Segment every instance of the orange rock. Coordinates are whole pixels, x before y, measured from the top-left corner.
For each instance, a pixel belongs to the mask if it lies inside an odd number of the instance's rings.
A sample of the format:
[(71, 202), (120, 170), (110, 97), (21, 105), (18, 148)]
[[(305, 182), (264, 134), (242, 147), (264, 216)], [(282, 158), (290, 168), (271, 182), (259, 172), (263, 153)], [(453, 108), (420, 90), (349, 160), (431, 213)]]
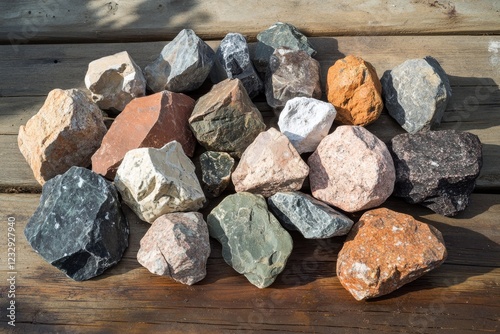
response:
[(375, 121), (381, 114), (383, 107), (383, 101), (381, 95), (381, 84), (374, 67), (369, 63), (358, 57), (348, 55), (347, 57), (338, 60), (328, 69), (326, 88), (328, 101), (335, 106), (337, 113), (336, 121), (342, 124), (349, 125), (359, 125), (364, 126)]

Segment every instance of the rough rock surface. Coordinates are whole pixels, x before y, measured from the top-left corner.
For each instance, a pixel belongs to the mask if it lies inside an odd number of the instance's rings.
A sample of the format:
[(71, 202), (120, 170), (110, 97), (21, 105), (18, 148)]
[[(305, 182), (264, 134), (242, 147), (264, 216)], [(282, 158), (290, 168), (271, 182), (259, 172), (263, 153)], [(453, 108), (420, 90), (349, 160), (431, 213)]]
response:
[(268, 198), (269, 209), (282, 224), (287, 229), (300, 231), (305, 238), (312, 239), (318, 239), (327, 238), (344, 235), (348, 233), (353, 225), (353, 221), (347, 217), (323, 203), (306, 194), (299, 192), (279, 192)]
[(203, 192), (195, 173), (195, 166), (184, 153), (180, 144), (173, 140), (160, 149), (148, 148), (135, 149), (127, 152), (116, 174), (114, 182), (125, 203), (143, 220), (151, 223), (160, 216), (167, 213), (186, 211), (196, 211), (202, 207), (206, 200)]
[(152, 95), (134, 99), (129, 103), (121, 114), (117, 116), (103, 140), (101, 146), (92, 157), (92, 170), (110, 179), (114, 178), (116, 171), (124, 156), (128, 151), (136, 148), (147, 147), (161, 148), (168, 142), (175, 140), (181, 144), (185, 153), (189, 156), (193, 155), (197, 141), (189, 128), (188, 120), (193, 110), (195, 101), (189, 97), (183, 94), (165, 91)]
[(232, 179), (236, 192), (249, 192), (259, 194), (268, 197), (278, 192), (299, 190), (308, 174), (309, 170), (308, 166), (302, 159), (287, 137), (274, 128), (270, 129), (258, 135), (254, 142), (247, 148), (241, 157), (240, 161), (232, 175)]
[(349, 234), (343, 247), (338, 255), (337, 264), (337, 275), (342, 285), (358, 300), (362, 300), (385, 295), (418, 278), (431, 270), (440, 266), (446, 258), (447, 252), (441, 233), (432, 226), (415, 220), (411, 216), (395, 212), (384, 208), (367, 211), (354, 226)]
[(19, 149), (32, 169), (35, 179), (42, 185), (51, 178), (65, 172), (72, 166), (79, 166), (86, 167), (90, 165), (91, 157), (100, 145), (106, 130), (101, 110), (81, 91), (76, 89), (63, 90), (54, 88), (48, 95), (41, 109), (23, 126), (19, 128), (18, 143)]
[(469, 198), (474, 188), (482, 166), (482, 154), (481, 143), (476, 135), (465, 132), (460, 133), (452, 130), (434, 131), (412, 134), (402, 134), (393, 138), (389, 147), (394, 160), (396, 171), (396, 179), (394, 195), (401, 197), (411, 203), (418, 203), (429, 208), (435, 212), (444, 215), (451, 216), (465, 209), (469, 202)]
[(238, 33), (228, 33), (221, 42), (215, 54), (214, 60), (214, 64), (210, 73), (211, 81), (215, 84), (228, 78), (232, 79), (235, 78), (240, 79), (250, 98), (254, 97), (262, 91), (264, 86), (262, 81), (256, 71), (250, 58), (248, 47), (245, 37)]
[(265, 87), (265, 92), (267, 103), (278, 112), (285, 106), (287, 101), (295, 97), (312, 97), (317, 99), (321, 99), (320, 70), (319, 62), (314, 59), (305, 52), (301, 50), (296, 51), (289, 49), (279, 48), (274, 51), (269, 61), (269, 67), (266, 74)]
[(323, 139), (314, 153), (309, 157), (308, 162), (310, 169), (310, 183), (312, 195), (318, 199), (348, 212), (353, 212), (373, 208), (383, 203), (392, 193), (395, 180), (395, 170), (391, 156), (385, 144), (362, 126), (338, 126), (334, 132)]
[(168, 276), (181, 283), (191, 285), (203, 279), (206, 275), (206, 266), (207, 260), (210, 254), (210, 246), (208, 228), (202, 214), (197, 212), (191, 212), (187, 213), (171, 213), (163, 215), (157, 218), (144, 236), (140, 242), (140, 248), (137, 254), (137, 259), (139, 263), (153, 273), (159, 275)]
[(287, 23), (278, 22), (267, 29), (259, 33), (257, 37), (258, 42), (256, 48), (253, 60), (258, 71), (264, 73), (267, 69), (269, 62), (269, 60), (275, 49), (282, 47), (286, 47), (292, 50), (304, 50), (309, 56), (314, 56), (316, 52), (309, 43), (307, 37), (300, 32), (297, 28), (292, 25)]
[(283, 271), (293, 246), (292, 238), (268, 210), (265, 199), (261, 196), (248, 193), (237, 193), (226, 197), (208, 216), (207, 220), (210, 236), (222, 243), (222, 255), (225, 261), (239, 273), (244, 274), (251, 283), (260, 288), (265, 288), (273, 283), (277, 275)]
[(381, 94), (382, 88), (375, 69), (371, 64), (358, 57), (349, 54), (347, 57), (338, 60), (328, 69), (326, 88), (328, 101), (334, 105), (337, 112), (337, 116), (336, 121), (342, 124), (349, 125), (356, 125), (365, 126), (375, 121), (380, 115), (383, 109), (383, 102)]
[(300, 154), (307, 152), (313, 152), (317, 147), (322, 139), (327, 136), (330, 129), (336, 116), (336, 110), (332, 104), (312, 98), (302, 97), (297, 97), (287, 101), (285, 107), (280, 114), (278, 124), (280, 131), (285, 135)]
[(85, 77), (85, 84), (87, 88), (92, 94), (92, 99), (101, 109), (116, 112), (122, 111), (129, 102), (134, 98), (144, 96), (146, 88), (146, 80), (139, 66), (133, 60), (127, 52), (123, 51), (118, 53), (95, 60), (89, 63), (88, 70)]
[(155, 92), (166, 90), (174, 92), (186, 92), (194, 90), (201, 86), (208, 76), (213, 65), (214, 51), (190, 29), (182, 29), (175, 38), (162, 49), (161, 53), (157, 59), (145, 67), (144, 74), (146, 78), (148, 87)]
[(208, 150), (226, 152), (236, 157), (240, 157), (242, 153), (246, 148), (256, 137), (261, 132), (265, 130), (265, 125), (259, 111), (251, 101), (244, 87), (239, 79), (227, 79), (212, 87), (210, 92), (200, 98), (195, 107), (189, 120), (189, 124), (196, 138), (202, 146)]
[(426, 57), (423, 59), (415, 59), (407, 60), (390, 71), (386, 71), (381, 79), (385, 104), (390, 115), (409, 133), (415, 133), (419, 131), (427, 131), (440, 124), (443, 115), (448, 103), (451, 98), (451, 88), (448, 77), (438, 62), (433, 57)]
[(113, 184), (89, 170), (81, 167), (71, 167), (66, 173), (56, 176), (44, 184), (39, 206), (25, 227), (24, 233), (26, 238), (35, 251), (41, 255), (45, 260), (63, 272), (69, 277), (78, 281), (86, 280), (101, 274), (107, 269), (119, 262), (125, 250), (128, 246), (129, 226), (127, 220), (122, 212), (118, 194)]
[(235, 162), (233, 158), (228, 153), (208, 151), (200, 154), (200, 161), (202, 176), (201, 181), (204, 191), (211, 197), (217, 197), (224, 191), (231, 181), (231, 174), (233, 170)]

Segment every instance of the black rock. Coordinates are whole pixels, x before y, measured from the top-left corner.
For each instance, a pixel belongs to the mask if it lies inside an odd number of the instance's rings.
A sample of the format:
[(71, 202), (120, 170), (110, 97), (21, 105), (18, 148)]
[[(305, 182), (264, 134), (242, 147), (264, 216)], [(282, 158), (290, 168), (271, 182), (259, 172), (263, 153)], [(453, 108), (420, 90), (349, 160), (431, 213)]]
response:
[(200, 155), (200, 164), (202, 175), (201, 181), (203, 189), (207, 195), (214, 198), (219, 196), (224, 191), (231, 181), (231, 173), (233, 172), (235, 161), (228, 153), (222, 152), (206, 151)]
[(114, 185), (97, 174), (87, 169), (79, 167), (72, 167), (66, 173), (56, 176), (44, 184), (39, 206), (25, 227), (24, 233), (31, 246), (48, 262), (65, 273), (69, 277), (77, 281), (86, 280), (101, 274), (108, 268), (119, 262), (128, 244), (129, 228), (128, 223), (122, 211), (117, 191)]

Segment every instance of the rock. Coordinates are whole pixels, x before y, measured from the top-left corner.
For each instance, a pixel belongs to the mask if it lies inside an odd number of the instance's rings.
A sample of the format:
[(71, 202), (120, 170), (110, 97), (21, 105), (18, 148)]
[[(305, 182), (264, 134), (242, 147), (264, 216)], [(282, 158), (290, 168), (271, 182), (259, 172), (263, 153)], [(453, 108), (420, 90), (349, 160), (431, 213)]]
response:
[(231, 174), (233, 170), (235, 161), (228, 153), (208, 151), (200, 154), (200, 160), (202, 176), (201, 182), (203, 188), (208, 195), (215, 198), (219, 196), (224, 191), (231, 181)]
[(320, 70), (319, 62), (308, 55), (307, 52), (301, 50), (297, 51), (283, 48), (278, 48), (271, 56), (265, 82), (265, 92), (267, 103), (278, 112), (283, 108), (287, 101), (295, 97), (312, 97), (317, 99), (321, 99)]
[(141, 68), (135, 63), (127, 52), (123, 51), (118, 53), (95, 60), (89, 63), (88, 70), (85, 77), (85, 84), (87, 88), (92, 94), (93, 101), (103, 110), (109, 110), (113, 112), (121, 112), (130, 101), (134, 98), (144, 96), (146, 88), (146, 80), (143, 75)]
[(244, 275), (251, 283), (260, 288), (266, 288), (274, 282), (278, 274), (282, 272), (291, 253), (293, 245), (291, 236), (281, 226), (274, 216), (268, 211), (265, 199), (261, 196), (248, 193), (238, 193), (227, 196), (208, 216), (207, 220), (210, 236), (222, 243), (222, 255), (225, 261), (239, 273)]
[(338, 60), (328, 69), (326, 88), (328, 101), (334, 105), (337, 112), (337, 116), (336, 121), (342, 124), (349, 125), (356, 125), (365, 126), (375, 121), (380, 115), (383, 109), (383, 102), (381, 94), (382, 88), (375, 69), (371, 64), (358, 57), (349, 54), (347, 57)]
[(285, 135), (300, 154), (307, 152), (313, 152), (317, 147), (322, 139), (327, 136), (330, 129), (336, 116), (336, 111), (334, 107), (331, 103), (321, 101), (313, 98), (301, 97), (297, 97), (287, 101), (285, 107), (280, 114), (278, 124), (280, 131)]
[(395, 170), (391, 156), (385, 144), (363, 127), (357, 126), (339, 126), (334, 132), (323, 139), (314, 153), (309, 157), (308, 162), (310, 169), (310, 183), (312, 194), (315, 198), (348, 212), (354, 212), (373, 208), (383, 203), (392, 193), (395, 180)]
[(257, 36), (257, 40), (258, 40), (253, 61), (258, 71), (264, 73), (267, 69), (269, 62), (269, 60), (275, 49), (282, 47), (286, 47), (292, 50), (302, 50), (312, 57), (317, 53), (311, 46), (306, 36), (301, 33), (295, 26), (287, 23), (277, 22), (266, 30), (261, 32)]
[(117, 169), (126, 153), (135, 148), (147, 147), (160, 148), (171, 141), (175, 140), (179, 142), (188, 156), (192, 156), (196, 146), (196, 140), (189, 128), (188, 120), (193, 110), (195, 101), (183, 94), (164, 91), (159, 93), (144, 97), (133, 99), (126, 107), (121, 114), (117, 116), (103, 140), (101, 146), (92, 157), (92, 170), (110, 179), (114, 179)]
[(122, 212), (118, 194), (113, 184), (89, 170), (81, 167), (72, 167), (62, 175), (56, 176), (44, 184), (39, 206), (28, 222), (24, 230), (25, 236), (32, 248), (48, 262), (76, 281), (86, 280), (101, 274), (107, 269), (119, 262), (125, 250), (128, 246), (129, 226), (127, 220)]
[(451, 98), (451, 89), (448, 77), (438, 62), (433, 58), (428, 56), (423, 59), (414, 59), (408, 60), (396, 67), (390, 71), (386, 71), (381, 79), (385, 104), (390, 115), (409, 133), (415, 133), (419, 131), (427, 131), (440, 124), (443, 115), (448, 103)]
[(309, 170), (307, 164), (303, 161), (298, 153), (290, 142), (287, 137), (274, 128), (270, 129), (258, 135), (254, 142), (247, 148), (241, 157), (240, 161), (232, 175), (232, 179), (236, 192), (249, 192), (259, 194), (268, 197), (278, 192), (299, 190), (308, 174)]
[(202, 214), (197, 212), (191, 212), (187, 213), (171, 213), (163, 215), (157, 218), (144, 236), (140, 242), (140, 248), (137, 254), (137, 259), (139, 263), (153, 273), (159, 275), (168, 276), (181, 283), (191, 285), (202, 280), (206, 275), (206, 266), (207, 260), (210, 254), (210, 246), (208, 228)]
[(478, 137), (470, 133), (447, 130), (445, 131), (432, 131), (424, 133), (398, 135), (393, 138), (389, 147), (394, 160), (396, 171), (396, 180), (394, 192), (395, 196), (403, 197), (407, 202), (421, 204), (442, 215), (452, 216), (465, 209), (469, 202), (469, 198), (474, 188), (482, 166), (482, 152), (481, 143)]
[(441, 233), (434, 227), (415, 220), (411, 216), (395, 212), (384, 208), (367, 211), (354, 226), (349, 234), (343, 247), (338, 255), (337, 264), (337, 275), (342, 285), (358, 300), (373, 298), (388, 294), (441, 265), (447, 257), (447, 251)]
[(254, 97), (262, 91), (264, 86), (251, 61), (247, 43), (245, 37), (238, 33), (228, 33), (221, 42), (215, 54), (213, 66), (210, 75), (211, 81), (215, 84), (228, 78), (232, 79), (235, 78), (240, 79), (250, 98)]
[(202, 207), (206, 200), (201, 187), (195, 173), (195, 166), (184, 153), (180, 144), (173, 140), (160, 149), (148, 148), (135, 149), (127, 152), (116, 174), (114, 182), (124, 201), (137, 215), (141, 219), (151, 223), (159, 217), (167, 213), (186, 211), (196, 211)]
[(321, 239), (344, 235), (348, 233), (353, 225), (353, 221), (347, 217), (323, 203), (314, 199), (310, 196), (300, 192), (279, 192), (268, 198), (269, 209), (287, 230), (299, 230), (306, 239)]
[(163, 48), (158, 58), (145, 67), (144, 74), (146, 78), (148, 87), (155, 92), (166, 90), (174, 92), (186, 92), (194, 90), (201, 86), (208, 76), (213, 65), (214, 51), (190, 29), (182, 29), (174, 39)]
[(62, 174), (73, 166), (86, 167), (90, 165), (91, 157), (98, 148), (106, 131), (101, 110), (80, 90), (75, 89), (63, 90), (54, 88), (48, 95), (42, 107), (26, 124), (19, 129), (18, 142), (19, 149), (30, 166), (37, 181), (42, 185), (48, 180), (57, 175)]
[(210, 92), (200, 98), (195, 107), (189, 120), (189, 124), (198, 142), (208, 150), (226, 152), (235, 157), (240, 157), (242, 153), (246, 148), (256, 137), (261, 132), (265, 130), (265, 125), (262, 117), (260, 113), (248, 96), (244, 87), (239, 79), (227, 79), (216, 85), (214, 85)]

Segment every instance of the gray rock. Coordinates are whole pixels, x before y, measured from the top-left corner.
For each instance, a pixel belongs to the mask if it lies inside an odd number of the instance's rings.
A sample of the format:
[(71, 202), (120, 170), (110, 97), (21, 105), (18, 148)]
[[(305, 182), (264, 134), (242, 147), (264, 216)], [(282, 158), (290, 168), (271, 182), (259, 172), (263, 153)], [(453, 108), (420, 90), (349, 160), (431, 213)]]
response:
[(470, 133), (447, 130), (413, 134), (402, 134), (392, 138), (389, 148), (393, 157), (396, 170), (396, 179), (394, 195), (401, 197), (411, 203), (418, 203), (429, 208), (437, 213), (448, 216), (452, 216), (465, 209), (469, 202), (469, 197), (473, 190), (482, 165), (482, 153), (481, 144), (477, 136)]
[(200, 87), (209, 75), (213, 64), (214, 51), (190, 29), (183, 29), (174, 39), (163, 48), (159, 57), (145, 68), (144, 73), (147, 81), (147, 85), (152, 91), (157, 92), (168, 90), (174, 92), (186, 92), (194, 90)]
[(244, 274), (251, 283), (260, 288), (264, 288), (272, 284), (278, 274), (282, 272), (291, 253), (293, 245), (291, 236), (281, 226), (274, 216), (268, 211), (265, 199), (258, 195), (243, 192), (227, 196), (208, 216), (207, 220), (210, 236), (218, 240), (222, 245), (222, 253), (224, 260), (240, 274)]
[(201, 182), (204, 190), (210, 197), (217, 197), (224, 191), (231, 181), (231, 174), (234, 168), (235, 161), (228, 153), (208, 151), (200, 154), (200, 162), (202, 175)]
[(390, 115), (409, 133), (415, 133), (419, 131), (427, 131), (440, 124), (443, 115), (451, 96), (451, 89), (448, 77), (438, 62), (433, 58), (428, 56), (423, 59), (416, 59), (408, 60), (396, 67), (390, 71), (386, 71), (381, 79), (384, 101)]
[(319, 239), (345, 235), (348, 233), (353, 225), (353, 221), (344, 215), (323, 203), (307, 195), (300, 192), (280, 192), (268, 198), (268, 204), (270, 210), (282, 224), (287, 229), (300, 231), (306, 239)]
[(77, 281), (86, 280), (101, 274), (108, 268), (119, 262), (128, 244), (129, 228), (127, 220), (121, 210), (118, 194), (113, 184), (107, 181), (97, 174), (87, 169), (79, 167), (72, 167), (66, 172), (51, 179), (44, 184), (39, 206), (25, 227), (24, 233), (26, 238), (35, 251), (41, 255), (45, 260), (63, 272), (69, 277)]

